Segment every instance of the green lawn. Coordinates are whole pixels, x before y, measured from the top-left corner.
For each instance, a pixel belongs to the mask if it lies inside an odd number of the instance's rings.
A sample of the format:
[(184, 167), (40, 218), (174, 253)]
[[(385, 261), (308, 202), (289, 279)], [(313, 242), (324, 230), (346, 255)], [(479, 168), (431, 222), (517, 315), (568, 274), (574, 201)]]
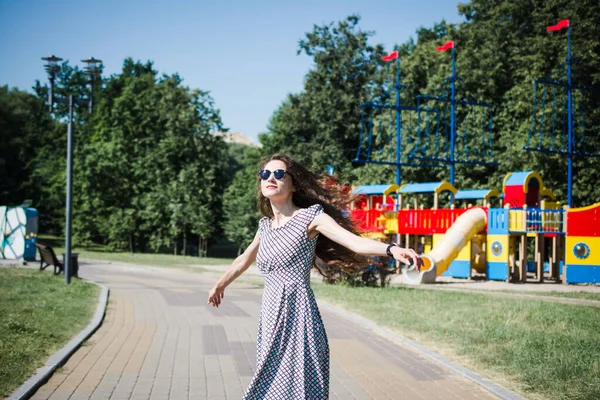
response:
[(549, 292), (515, 292), (520, 293), (531, 295), (545, 296), (558, 297), (580, 299), (600, 301), (600, 287), (598, 292), (585, 292), (581, 291), (565, 292), (559, 292), (555, 291)]
[[(196, 272), (207, 272), (200, 267), (203, 265), (228, 265), (232, 263), (233, 259), (221, 258), (210, 258), (206, 257), (202, 258), (189, 256), (178, 256), (171, 254), (142, 253), (114, 252), (107, 251), (102, 245), (93, 245), (85, 247), (73, 247), (72, 253), (79, 253), (79, 258), (84, 258), (109, 261), (132, 263), (140, 265), (190, 269)], [(64, 240), (53, 236), (45, 235), (41, 235), (38, 239), (40, 243), (52, 246), (61, 261), (64, 250)]]
[[(460, 291), (465, 292), (472, 291), (480, 294), (484, 292), (492, 294), (497, 293), (520, 295), (546, 296), (551, 297), (557, 297), (579, 299), (600, 301), (600, 287), (598, 287), (596, 292), (574, 291), (567, 292), (551, 291), (533, 291), (511, 290), (492, 290), (467, 288), (461, 287), (453, 288), (451, 287), (439, 289), (433, 289), (426, 287), (416, 287), (419, 289), (425, 290)], [(410, 286), (401, 284), (394, 286), (404, 288), (410, 288)], [(573, 291), (578, 288), (573, 287)]]
[(482, 294), (403, 288), (355, 288), (339, 285), (314, 284), (313, 288), (318, 297), (370, 319), (443, 354), (503, 385), (534, 399), (600, 399), (600, 308), (547, 302), (527, 299), (514, 299)]
[(48, 358), (68, 342), (90, 322), (96, 309), (99, 291), (97, 286), (74, 278), (69, 286), (65, 284), (62, 275), (55, 276), (47, 270), (43, 272), (34, 270), (15, 268), (0, 268), (0, 397), (6, 397), (34, 373), (37, 368), (41, 367)]

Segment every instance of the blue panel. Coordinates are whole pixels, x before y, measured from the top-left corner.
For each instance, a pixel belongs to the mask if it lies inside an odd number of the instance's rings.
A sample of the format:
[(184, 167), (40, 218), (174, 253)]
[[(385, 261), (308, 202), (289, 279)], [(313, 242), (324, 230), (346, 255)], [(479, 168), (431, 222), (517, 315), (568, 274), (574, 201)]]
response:
[(406, 193), (434, 193), (435, 191), (443, 182), (431, 182), (427, 183), (423, 183), (407, 184), (398, 192), (403, 194)]
[(488, 234), (508, 234), (509, 230), (509, 217), (508, 210), (501, 208), (490, 208), (488, 211)]
[(534, 171), (526, 171), (522, 172), (515, 172), (511, 174), (505, 183), (506, 186), (519, 185), (523, 185), (528, 175), (532, 173)]
[(457, 278), (470, 278), (470, 272), (471, 268), (470, 261), (462, 260), (458, 261), (456, 260), (451, 263), (449, 267), (441, 276), (449, 276)]
[(505, 281), (508, 277), (508, 264), (505, 262), (487, 262), (486, 271), (488, 280), (500, 280)]
[(487, 189), (483, 189), (485, 190), (458, 190), (456, 194), (455, 195), (455, 200), (470, 199), (483, 199), (489, 194), (491, 190)]
[(387, 189), (392, 185), (388, 184), (379, 184), (377, 185), (365, 185), (359, 186), (352, 191), (352, 194), (379, 195), (382, 195), (386, 189)]
[(600, 283), (600, 266), (596, 265), (567, 265), (566, 272), (566, 283)]

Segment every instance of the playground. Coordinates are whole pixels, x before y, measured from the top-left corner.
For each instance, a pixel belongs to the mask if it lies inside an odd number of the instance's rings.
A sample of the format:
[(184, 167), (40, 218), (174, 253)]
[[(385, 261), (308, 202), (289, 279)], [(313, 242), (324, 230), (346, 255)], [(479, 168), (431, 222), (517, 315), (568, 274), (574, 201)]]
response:
[[(598, 142), (590, 139), (589, 128), (585, 126), (586, 100), (598, 89), (576, 85), (572, 80), (571, 25), (567, 19), (547, 28), (549, 32), (567, 30), (567, 55), (564, 63), (548, 77), (535, 80), (530, 131), (522, 150), (558, 155), (567, 159), (568, 194), (566, 199), (559, 199), (537, 171), (506, 171), (503, 181), (491, 187), (465, 188), (455, 185), (455, 169), (457, 165), (499, 167), (494, 158), (492, 105), (458, 97), (460, 79), (456, 70), (456, 46), (452, 40), (437, 48), (438, 52), (451, 51), (451, 74), (437, 90), (416, 96), (416, 107), (401, 105), (400, 59), (396, 51), (382, 58), (386, 62), (395, 61), (396, 80), (392, 88), (383, 98), (361, 104), (362, 120), (359, 145), (354, 162), (396, 166), (396, 183), (356, 186), (352, 191), (357, 197), (349, 212), (360, 227), (364, 236), (409, 247), (422, 254), (425, 264), (421, 271), (396, 265), (397, 273), (403, 275), (398, 281), (409, 284), (435, 283), (441, 277), (464, 279), (478, 278), (492, 281), (579, 284), (600, 284), (600, 202), (582, 207), (573, 207), (573, 157), (599, 157)], [(401, 183), (401, 167), (449, 168), (449, 181)]]

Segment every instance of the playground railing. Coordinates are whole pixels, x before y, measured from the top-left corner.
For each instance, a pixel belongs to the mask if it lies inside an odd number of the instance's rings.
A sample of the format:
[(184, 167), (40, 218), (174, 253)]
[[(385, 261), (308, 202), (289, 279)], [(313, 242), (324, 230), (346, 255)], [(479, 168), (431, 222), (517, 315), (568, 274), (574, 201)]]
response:
[(383, 213), (383, 210), (351, 210), (350, 213), (351, 218), (357, 225), (359, 231), (369, 232), (378, 231), (383, 231), (385, 224), (382, 224), (380, 218)]
[(488, 232), (491, 234), (504, 234), (508, 232), (509, 228), (509, 213), (507, 209), (501, 208), (490, 208), (488, 211)]
[(440, 209), (434, 210), (428, 209), (426, 210), (400, 210), (398, 213), (398, 233), (403, 234), (424, 234), (445, 233), (459, 216), (468, 209)]
[(564, 218), (564, 210), (544, 210), (537, 208), (529, 208), (525, 209), (509, 209), (509, 230), (513, 232), (534, 233), (564, 233), (564, 226), (563, 222)]
[(364, 231), (367, 229), (366, 212), (365, 210), (351, 210), (350, 212), (350, 216), (353, 222), (355, 223), (358, 230)]

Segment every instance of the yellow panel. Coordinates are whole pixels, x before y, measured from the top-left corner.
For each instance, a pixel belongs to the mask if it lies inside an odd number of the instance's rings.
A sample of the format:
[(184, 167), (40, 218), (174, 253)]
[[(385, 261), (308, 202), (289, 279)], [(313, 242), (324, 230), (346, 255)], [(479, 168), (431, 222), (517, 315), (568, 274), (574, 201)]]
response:
[(548, 197), (552, 199), (552, 201), (556, 201), (556, 197), (554, 193), (548, 188), (545, 187), (541, 189), (540, 194), (543, 197)]
[[(488, 262), (507, 262), (509, 255), (509, 235), (488, 235), (487, 237), (486, 254), (486, 258)], [(497, 256), (492, 253), (492, 244), (497, 241), (502, 245), (502, 250), (501, 255)]]
[(434, 248), (440, 241), (443, 238), (444, 234), (434, 234), (432, 238), (432, 248)]
[(500, 193), (495, 189), (491, 189), (485, 196), (484, 198), (485, 200), (489, 200), (489, 199), (494, 197), (495, 198), (499, 197)]
[(471, 261), (471, 240), (468, 240), (465, 245), (460, 251), (455, 259), (457, 261)]
[(509, 210), (509, 230), (514, 231), (525, 231), (526, 225), (526, 212), (522, 208), (517, 210)]
[(457, 190), (453, 185), (448, 182), (444, 181), (442, 182), (441, 182), (439, 186), (435, 188), (435, 193), (439, 193), (438, 194), (445, 191), (449, 191), (454, 194), (456, 194)]
[[(600, 265), (600, 237), (572, 236), (567, 236), (566, 241), (566, 263), (569, 265)], [(589, 254), (585, 259), (581, 259), (574, 255), (573, 248), (578, 243), (585, 243), (589, 248)]]
[(397, 184), (393, 184), (388, 187), (388, 188), (384, 190), (383, 194), (387, 196), (389, 196), (389, 195), (397, 192), (400, 187), (401, 186), (395, 185)]
[(542, 188), (544, 187), (543, 181), (540, 174), (532, 171), (526, 177), (523, 185), (523, 189), (524, 193), (528, 193), (528, 187), (529, 181), (533, 178), (537, 179), (539, 184), (539, 187)]
[(572, 213), (577, 212), (583, 212), (596, 208), (600, 207), (600, 202), (598, 203), (596, 203), (589, 206), (576, 208), (571, 208), (567, 211)]
[(384, 233), (389, 234), (396, 234), (398, 231), (398, 222), (397, 213), (395, 212), (387, 212), (383, 214), (385, 218), (385, 224)]

